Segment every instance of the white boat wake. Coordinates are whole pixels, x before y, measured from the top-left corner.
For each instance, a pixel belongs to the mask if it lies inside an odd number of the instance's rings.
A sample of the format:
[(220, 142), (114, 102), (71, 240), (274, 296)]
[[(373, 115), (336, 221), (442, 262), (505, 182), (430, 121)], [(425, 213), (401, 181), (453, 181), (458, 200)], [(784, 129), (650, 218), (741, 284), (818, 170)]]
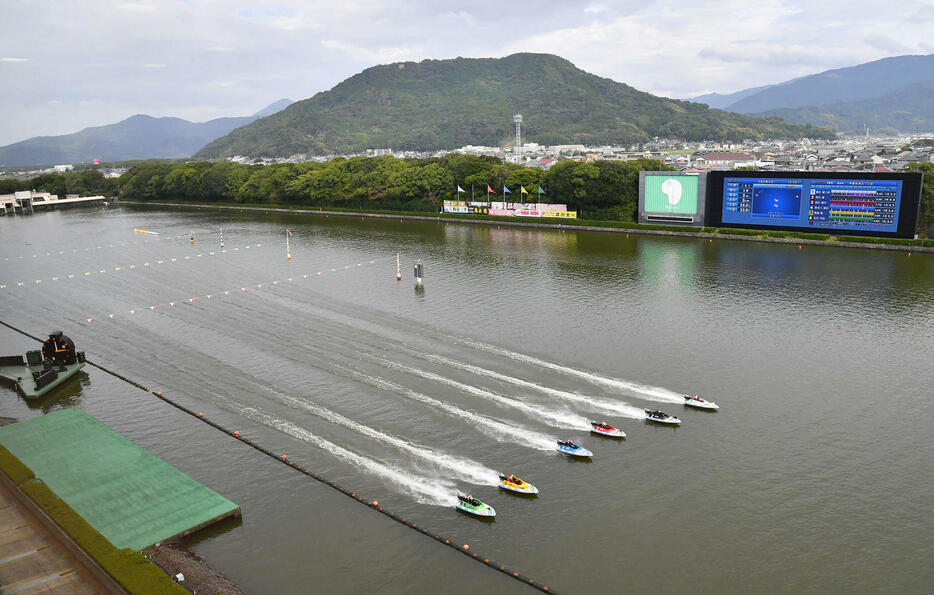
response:
[(461, 343), (480, 350), (543, 367), (584, 379), (592, 383), (618, 389), (626, 392), (631, 395), (660, 402), (683, 403), (683, 395), (661, 387), (650, 386), (572, 368), (484, 343), (476, 340), (451, 337)]
[(293, 423), (270, 416), (253, 408), (238, 404), (241, 415), (315, 446), (346, 462), (383, 479), (415, 498), (418, 503), (442, 506), (454, 506), (457, 502), (457, 489), (448, 481), (432, 477), (423, 477), (393, 467), (389, 465), (353, 452), (324, 439)]

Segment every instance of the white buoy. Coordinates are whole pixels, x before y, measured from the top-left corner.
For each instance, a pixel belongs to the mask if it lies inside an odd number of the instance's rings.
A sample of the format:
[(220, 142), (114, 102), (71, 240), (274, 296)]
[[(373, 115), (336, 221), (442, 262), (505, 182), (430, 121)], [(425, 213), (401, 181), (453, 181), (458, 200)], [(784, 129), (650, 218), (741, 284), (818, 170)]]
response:
[(401, 281), (402, 276), (401, 274), (400, 255), (401, 254), (397, 253), (397, 273), (396, 275), (397, 281)]
[(224, 248), (223, 232), (221, 228), (220, 231), (220, 248)]
[(289, 229), (285, 229), (287, 233), (286, 238), (287, 260), (291, 260), (292, 256), (291, 258), (289, 243), (289, 237), (291, 236), (291, 232)]
[(423, 265), (419, 262), (414, 265), (414, 274), (417, 286), (421, 286), (423, 279)]

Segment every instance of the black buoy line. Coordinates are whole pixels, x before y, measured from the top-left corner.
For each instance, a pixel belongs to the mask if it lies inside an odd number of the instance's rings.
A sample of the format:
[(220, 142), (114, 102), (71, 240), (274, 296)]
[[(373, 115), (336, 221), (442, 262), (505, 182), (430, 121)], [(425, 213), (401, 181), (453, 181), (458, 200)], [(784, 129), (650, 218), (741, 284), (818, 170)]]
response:
[[(504, 574), (526, 585), (543, 592), (556, 593), (553, 589), (505, 565), (471, 552), (469, 544), (459, 546), (451, 540), (394, 513), (381, 506), (377, 500), (368, 500), (356, 493), (308, 469), (297, 464), (285, 454), (280, 455), (241, 435), (239, 431), (232, 431), (209, 419), (201, 412), (196, 412), (167, 397), (160, 391), (154, 390), (86, 358), (86, 363), (160, 399), (164, 402), (232, 437), (279, 462), (342, 493), (367, 507), (419, 533), (423, 534), (488, 567)], [(0, 320), (0, 324), (14, 331), (37, 341), (43, 341), (39, 338)]]

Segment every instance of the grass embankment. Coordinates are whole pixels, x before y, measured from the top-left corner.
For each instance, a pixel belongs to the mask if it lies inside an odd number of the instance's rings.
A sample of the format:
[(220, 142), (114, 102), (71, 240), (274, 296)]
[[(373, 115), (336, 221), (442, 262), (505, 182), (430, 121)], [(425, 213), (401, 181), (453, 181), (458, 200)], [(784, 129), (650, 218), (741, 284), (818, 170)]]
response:
[(189, 593), (176, 583), (161, 569), (140, 553), (131, 549), (117, 549), (69, 506), (59, 498), (16, 457), (0, 444), (0, 467), (27, 496), (47, 514), (83, 549), (129, 592), (136, 594)]
[(717, 235), (740, 236), (761, 239), (805, 240), (830, 244), (842, 242), (876, 245), (934, 247), (934, 239), (914, 239), (859, 236), (841, 236), (828, 234), (791, 231), (707, 227), (699, 228), (665, 225), (641, 224), (635, 222), (577, 219), (499, 217), (479, 214), (458, 214), (416, 211), (383, 210), (273, 204), (209, 203), (197, 204), (179, 202), (166, 204), (174, 204), (180, 206), (205, 208), (218, 207), (262, 209), (283, 209), (306, 212), (331, 212), (353, 214), (371, 214), (403, 216), (429, 217), (443, 219), (484, 221), (492, 223), (528, 223), (545, 226), (549, 225), (571, 227), (594, 227), (640, 231), (658, 231), (675, 232), (686, 235)]

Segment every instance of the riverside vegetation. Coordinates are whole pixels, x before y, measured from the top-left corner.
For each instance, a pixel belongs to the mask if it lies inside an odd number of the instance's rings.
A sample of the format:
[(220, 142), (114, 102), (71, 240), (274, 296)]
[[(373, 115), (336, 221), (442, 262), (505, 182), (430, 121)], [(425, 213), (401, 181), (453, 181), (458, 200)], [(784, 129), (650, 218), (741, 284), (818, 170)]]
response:
[[(261, 166), (226, 162), (145, 162), (136, 165), (118, 179), (104, 178), (97, 170), (44, 175), (27, 180), (0, 179), (0, 194), (29, 189), (42, 190), (59, 194), (74, 193), (101, 194), (141, 201), (215, 203), (418, 213), (438, 213), (444, 200), (457, 200), (457, 185), (465, 189), (459, 199), (469, 201), (473, 187), (475, 200), (503, 200), (502, 187), (509, 187), (508, 201), (563, 203), (580, 214), (581, 220), (561, 220), (562, 224), (605, 222), (603, 226), (636, 227), (639, 171), (670, 170), (656, 160), (576, 162), (563, 160), (547, 170), (504, 163), (497, 158), (450, 154), (439, 158), (399, 159), (391, 156), (340, 158), (329, 161)], [(918, 230), (923, 234), (934, 224), (934, 163), (913, 164), (907, 169), (925, 173)], [(827, 237), (827, 235), (731, 229), (731, 233), (777, 237)], [(541, 197), (536, 193), (539, 186), (546, 191)], [(521, 196), (522, 186), (530, 193)], [(866, 238), (859, 241), (870, 242), (878, 239)], [(495, 192), (487, 194), (488, 186)]]

